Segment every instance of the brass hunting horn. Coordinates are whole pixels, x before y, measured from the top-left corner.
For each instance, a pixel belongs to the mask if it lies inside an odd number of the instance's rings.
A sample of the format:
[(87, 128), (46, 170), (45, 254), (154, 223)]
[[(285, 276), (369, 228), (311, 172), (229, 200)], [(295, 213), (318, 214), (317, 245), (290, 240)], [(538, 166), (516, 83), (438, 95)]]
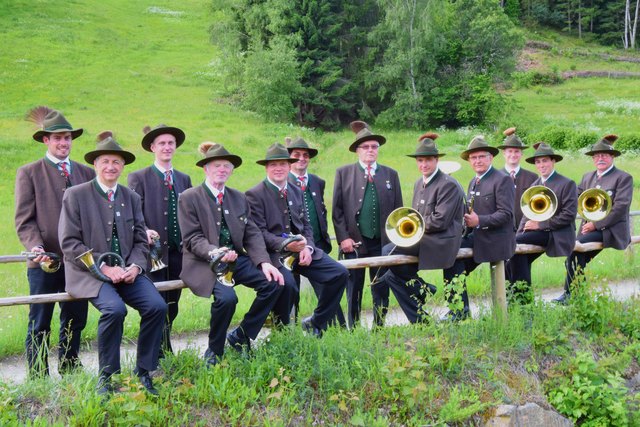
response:
[(224, 247), (211, 251), (209, 254), (211, 258), (209, 263), (211, 271), (216, 275), (217, 281), (221, 283), (223, 286), (232, 287), (236, 284), (233, 278), (233, 273), (235, 269), (235, 262), (228, 263), (222, 262), (222, 257), (223, 259), (229, 249)]
[(47, 273), (53, 273), (59, 270), (61, 263), (60, 257), (58, 254), (51, 252), (38, 252), (24, 251), (20, 254), (28, 259), (32, 260), (40, 256), (46, 256), (51, 259), (47, 261), (42, 261), (38, 264), (42, 270)]
[(277, 251), (281, 253), (279, 260), (280, 264), (290, 271), (292, 270), (295, 263), (299, 257), (299, 253), (285, 250), (290, 243), (303, 240), (303, 236), (299, 235), (292, 235), (290, 234), (279, 246)]
[(584, 191), (578, 196), (578, 213), (584, 220), (593, 222), (602, 220), (610, 213), (612, 205), (611, 198), (607, 192), (598, 188), (592, 188)]
[(76, 261), (81, 261), (93, 277), (103, 282), (113, 283), (111, 279), (103, 273), (101, 271), (99, 267), (104, 262), (110, 261), (115, 265), (123, 267), (125, 264), (123, 259), (119, 254), (112, 252), (106, 252), (100, 255), (100, 257), (95, 261), (92, 253), (93, 249), (89, 249), (75, 258)]
[(558, 206), (557, 197), (553, 191), (547, 187), (541, 185), (537, 185), (529, 188), (521, 195), (520, 206), (524, 215), (531, 220), (540, 222), (550, 219), (555, 213)]
[(162, 245), (158, 236), (153, 237), (153, 243), (150, 247), (150, 251), (151, 267), (150, 272), (154, 272), (163, 269), (167, 267), (162, 260)]

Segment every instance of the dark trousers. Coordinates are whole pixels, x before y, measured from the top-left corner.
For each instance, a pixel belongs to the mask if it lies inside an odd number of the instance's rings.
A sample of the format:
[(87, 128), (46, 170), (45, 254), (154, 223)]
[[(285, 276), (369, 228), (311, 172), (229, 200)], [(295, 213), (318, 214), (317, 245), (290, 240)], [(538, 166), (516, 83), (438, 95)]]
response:
[[(256, 296), (251, 306), (245, 315), (239, 327), (244, 337), (254, 339), (256, 338), (266, 319), (284, 288), (276, 282), (268, 281), (262, 271), (255, 266), (249, 257), (240, 255), (237, 259), (233, 276), (234, 282), (251, 288), (256, 292)], [(238, 299), (234, 287), (226, 286), (216, 281), (213, 291), (213, 302), (211, 306), (211, 312), (209, 336), (209, 350), (217, 356), (223, 356), (227, 330), (235, 312)]]
[[(595, 251), (583, 252), (572, 252), (565, 262), (566, 271), (566, 275), (564, 287), (566, 293), (570, 293), (570, 289), (571, 283), (575, 281), (576, 276), (583, 276), (587, 264), (597, 255), (602, 251), (600, 250), (593, 250)], [(603, 238), (602, 231), (597, 230), (583, 235), (579, 235), (577, 240), (581, 243), (598, 242), (603, 242)]]
[[(454, 278), (463, 274), (466, 276), (476, 269), (479, 264), (472, 258), (457, 258), (453, 266), (452, 266), (443, 270), (443, 275), (445, 286), (445, 294), (449, 303), (451, 303), (455, 297), (455, 293), (447, 290)], [(460, 248), (473, 248), (473, 233), (471, 233), (466, 235), (462, 238)], [(464, 310), (469, 310), (469, 301), (465, 278), (462, 284), (463, 290), (461, 296), (464, 308)]]
[[(48, 350), (51, 325), (55, 304), (30, 304), (28, 329), (25, 343), (27, 360), (30, 373), (35, 375), (48, 374)], [(87, 320), (88, 304), (86, 300), (60, 303), (60, 323), (58, 356), (61, 370), (78, 365), (81, 339), (81, 333), (85, 326)], [(28, 268), (27, 275), (31, 295), (65, 292), (65, 278), (64, 269), (62, 265), (57, 272), (47, 273), (38, 268)]]
[(89, 300), (101, 314), (98, 325), (98, 347), (99, 367), (101, 375), (110, 375), (120, 371), (120, 347), (123, 334), (124, 320), (127, 314), (127, 304), (139, 312), (141, 320), (137, 346), (136, 368), (140, 370), (153, 371), (157, 366), (160, 344), (167, 308), (166, 304), (153, 284), (145, 275), (139, 275), (132, 284), (121, 284), (103, 283), (97, 297)]
[(314, 326), (321, 330), (325, 330), (331, 320), (335, 318), (336, 312), (348, 281), (349, 273), (347, 269), (324, 253), (321, 258), (312, 260), (309, 266), (302, 266), (295, 264), (292, 272), (281, 266), (279, 270), (285, 276), (285, 283), (290, 283), (295, 286), (294, 274), (299, 274), (308, 278), (310, 282), (315, 282), (317, 287), (318, 303), (314, 311), (311, 321)]
[[(427, 291), (426, 284), (419, 279), (418, 272), (418, 264), (404, 264), (402, 265), (390, 266), (381, 279), (391, 290), (395, 296), (401, 308), (411, 323), (421, 322), (427, 319), (427, 314), (423, 309), (426, 299)], [(382, 252), (383, 256), (389, 255), (393, 249), (393, 254), (418, 256), (419, 252), (419, 245), (415, 245), (410, 247), (397, 247), (393, 244), (388, 244), (383, 247)]]
[[(350, 328), (354, 327), (359, 323), (364, 285), (365, 273), (365, 269), (349, 269), (349, 280), (347, 286), (348, 322)], [(382, 326), (389, 306), (389, 287), (386, 283), (382, 282), (371, 287), (373, 305), (374, 325)], [(381, 243), (380, 239), (369, 239), (363, 236), (362, 243), (366, 249), (366, 257), (381, 256)], [(380, 270), (374, 268), (369, 270), (369, 278), (372, 282), (378, 271), (378, 279), (384, 274), (384, 269)], [(355, 252), (344, 254), (345, 259), (352, 259), (356, 258)]]
[[(343, 311), (340, 305), (338, 305), (335, 315), (333, 319), (331, 319), (330, 324), (346, 328), (346, 322)], [(299, 311), (300, 291), (300, 275), (294, 273), (294, 278), (296, 285), (297, 291), (294, 298), (294, 308), (296, 319), (297, 320), (298, 315)], [(320, 294), (323, 288), (318, 282), (309, 280), (312, 287), (317, 298), (320, 299)]]
[[(182, 291), (180, 288), (175, 290), (163, 291), (159, 293), (167, 304), (167, 317), (165, 320), (161, 344), (160, 356), (163, 357), (165, 353), (173, 353), (170, 337), (173, 323), (177, 316), (179, 311), (179, 302)], [(170, 248), (168, 254), (168, 267), (154, 272), (149, 272), (147, 275), (154, 283), (171, 280), (179, 280), (182, 267), (182, 254), (176, 249)]]
[[(510, 267), (506, 271), (507, 275), (506, 279), (512, 284), (519, 282), (525, 282), (530, 288), (531, 282), (531, 266), (534, 261), (542, 255), (542, 253), (536, 253), (532, 254), (515, 254), (507, 263)], [(546, 231), (535, 230), (519, 233), (516, 237), (516, 244), (527, 244), (545, 247), (549, 244), (550, 232)]]

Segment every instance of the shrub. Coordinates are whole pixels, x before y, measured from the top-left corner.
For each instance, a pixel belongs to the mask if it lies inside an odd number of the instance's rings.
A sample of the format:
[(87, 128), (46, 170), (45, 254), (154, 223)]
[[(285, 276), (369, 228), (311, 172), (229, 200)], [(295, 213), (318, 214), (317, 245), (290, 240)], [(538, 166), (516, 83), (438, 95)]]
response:
[(615, 147), (620, 150), (640, 150), (640, 134), (625, 134), (620, 136), (620, 140), (616, 141)]
[(521, 72), (517, 72), (513, 73), (514, 85), (516, 89), (521, 88), (527, 88), (540, 85), (556, 85), (563, 82), (561, 75), (557, 72), (543, 72), (532, 70)]
[(537, 142), (542, 141), (548, 143), (555, 149), (566, 149), (566, 137), (567, 133), (571, 129), (553, 125), (544, 128), (540, 131), (531, 134), (526, 137), (526, 143), (532, 145)]

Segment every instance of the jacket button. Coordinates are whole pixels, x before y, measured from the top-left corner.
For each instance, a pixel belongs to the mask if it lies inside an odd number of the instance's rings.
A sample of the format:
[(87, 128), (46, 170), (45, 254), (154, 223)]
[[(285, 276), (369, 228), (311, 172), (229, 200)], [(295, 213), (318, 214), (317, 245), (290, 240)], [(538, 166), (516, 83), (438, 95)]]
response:
[(112, 225), (112, 222), (110, 221), (109, 220), (107, 224), (109, 225)]
[(111, 241), (111, 238), (108, 238), (106, 239), (108, 243), (109, 242)]

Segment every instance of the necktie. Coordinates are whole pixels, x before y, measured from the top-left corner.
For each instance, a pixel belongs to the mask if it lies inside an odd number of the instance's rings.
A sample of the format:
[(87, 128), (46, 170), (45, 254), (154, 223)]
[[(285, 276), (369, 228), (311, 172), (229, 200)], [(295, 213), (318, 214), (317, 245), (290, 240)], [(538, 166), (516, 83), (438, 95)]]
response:
[(107, 192), (107, 198), (109, 202), (113, 202), (114, 200), (114, 196), (115, 194), (113, 190), (109, 189)]
[(168, 170), (164, 172), (165, 176), (165, 182), (167, 183), (169, 190), (172, 190), (172, 175), (170, 170)]
[(218, 205), (222, 205), (223, 199), (224, 194), (221, 192), (219, 192), (217, 196), (217, 199)]
[(64, 176), (68, 179), (70, 175), (69, 171), (68, 171), (66, 162), (59, 162), (58, 165)]
[(300, 186), (302, 191), (304, 192), (306, 189), (306, 177), (304, 176), (298, 176), (298, 178), (297, 178), (300, 182)]
[(515, 170), (513, 170), (510, 172), (510, 176), (515, 183), (516, 177), (516, 175)]
[(286, 188), (284, 188), (280, 190), (279, 189), (280, 197), (286, 199), (287, 195), (287, 191)]
[(371, 165), (367, 165), (367, 179), (369, 183), (373, 182), (373, 177), (371, 172), (372, 170)]

